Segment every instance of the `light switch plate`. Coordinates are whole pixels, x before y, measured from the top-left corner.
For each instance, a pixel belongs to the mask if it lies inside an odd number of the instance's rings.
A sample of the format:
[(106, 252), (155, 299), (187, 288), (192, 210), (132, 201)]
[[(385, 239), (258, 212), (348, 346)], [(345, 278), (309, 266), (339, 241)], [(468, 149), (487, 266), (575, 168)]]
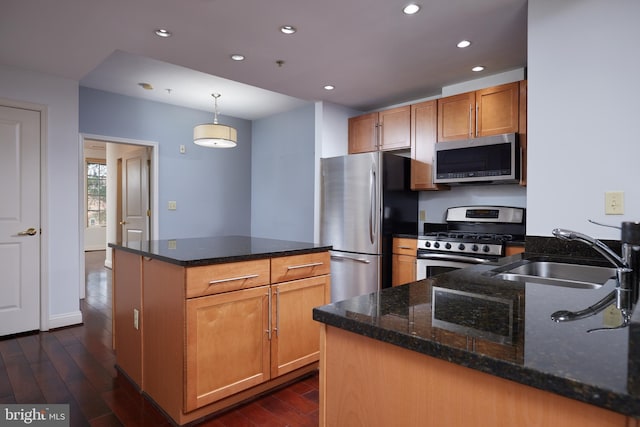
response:
[(624, 192), (620, 191), (606, 191), (605, 194), (605, 215), (620, 215), (624, 214)]
[(169, 201), (168, 204), (168, 210), (176, 210), (177, 208), (177, 202), (175, 201)]

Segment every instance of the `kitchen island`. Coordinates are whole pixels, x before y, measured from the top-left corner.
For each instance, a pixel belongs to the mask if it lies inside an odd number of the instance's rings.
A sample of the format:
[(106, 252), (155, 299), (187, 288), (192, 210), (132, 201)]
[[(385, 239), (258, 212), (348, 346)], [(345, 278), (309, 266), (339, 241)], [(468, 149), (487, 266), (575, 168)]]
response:
[(359, 425), (366, 426), (404, 425), (489, 426), (639, 426), (640, 397), (629, 390), (640, 354), (630, 350), (630, 328), (586, 332), (591, 329), (617, 326), (615, 308), (579, 321), (556, 323), (550, 319), (550, 314), (560, 309), (577, 310), (591, 306), (615, 287), (615, 280), (610, 280), (600, 289), (579, 289), (502, 280), (490, 276), (488, 272), (500, 265), (516, 261), (530, 254), (517, 254), (494, 264), (470, 267), (424, 280), (335, 303), (314, 309), (314, 319), (323, 323), (320, 366), (321, 408), (321, 426)]
[(217, 237), (135, 242), (127, 244), (109, 244), (113, 249), (113, 335), (117, 369), (175, 423), (181, 425), (199, 420), (317, 370), (319, 354), (320, 325), (311, 319), (312, 308), (330, 302), (330, 247), (309, 243), (240, 236)]

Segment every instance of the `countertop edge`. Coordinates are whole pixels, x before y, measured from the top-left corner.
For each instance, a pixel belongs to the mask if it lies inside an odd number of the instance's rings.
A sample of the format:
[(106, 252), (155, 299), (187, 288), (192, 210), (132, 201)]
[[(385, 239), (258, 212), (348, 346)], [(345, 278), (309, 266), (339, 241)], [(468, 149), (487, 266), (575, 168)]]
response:
[(114, 243), (109, 243), (108, 246), (114, 249), (120, 250), (177, 265), (187, 267), (201, 266), (225, 263), (246, 261), (278, 257), (324, 252), (331, 250), (333, 246), (319, 246), (300, 249), (284, 250), (254, 254), (226, 256), (191, 260), (181, 260), (156, 254), (140, 249), (132, 248)]

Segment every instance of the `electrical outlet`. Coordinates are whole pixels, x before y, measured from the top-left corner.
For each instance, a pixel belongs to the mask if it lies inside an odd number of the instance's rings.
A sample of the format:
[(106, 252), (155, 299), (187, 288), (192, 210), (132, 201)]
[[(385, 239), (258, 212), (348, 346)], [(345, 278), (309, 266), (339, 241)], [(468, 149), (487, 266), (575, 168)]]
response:
[(133, 311), (133, 321), (134, 327), (137, 331), (139, 328), (139, 312), (138, 310), (134, 308)]
[(620, 191), (606, 191), (605, 194), (605, 215), (620, 215), (624, 214), (624, 192)]
[(419, 213), (419, 220), (421, 221), (425, 221), (426, 219), (426, 211), (424, 210), (420, 210)]
[(168, 210), (176, 210), (177, 208), (177, 202), (175, 201), (169, 201), (168, 204)]

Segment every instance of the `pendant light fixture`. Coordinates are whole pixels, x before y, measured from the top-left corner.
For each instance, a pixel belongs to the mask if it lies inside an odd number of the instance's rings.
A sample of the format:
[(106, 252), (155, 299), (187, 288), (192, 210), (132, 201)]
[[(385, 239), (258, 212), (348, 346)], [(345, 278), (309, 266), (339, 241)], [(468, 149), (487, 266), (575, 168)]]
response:
[(200, 146), (218, 148), (229, 148), (237, 146), (237, 132), (235, 128), (226, 125), (218, 124), (217, 115), (218, 117), (217, 105), (217, 101), (221, 94), (213, 94), (215, 108), (214, 113), (214, 119), (213, 123), (197, 125), (194, 129), (194, 143)]

